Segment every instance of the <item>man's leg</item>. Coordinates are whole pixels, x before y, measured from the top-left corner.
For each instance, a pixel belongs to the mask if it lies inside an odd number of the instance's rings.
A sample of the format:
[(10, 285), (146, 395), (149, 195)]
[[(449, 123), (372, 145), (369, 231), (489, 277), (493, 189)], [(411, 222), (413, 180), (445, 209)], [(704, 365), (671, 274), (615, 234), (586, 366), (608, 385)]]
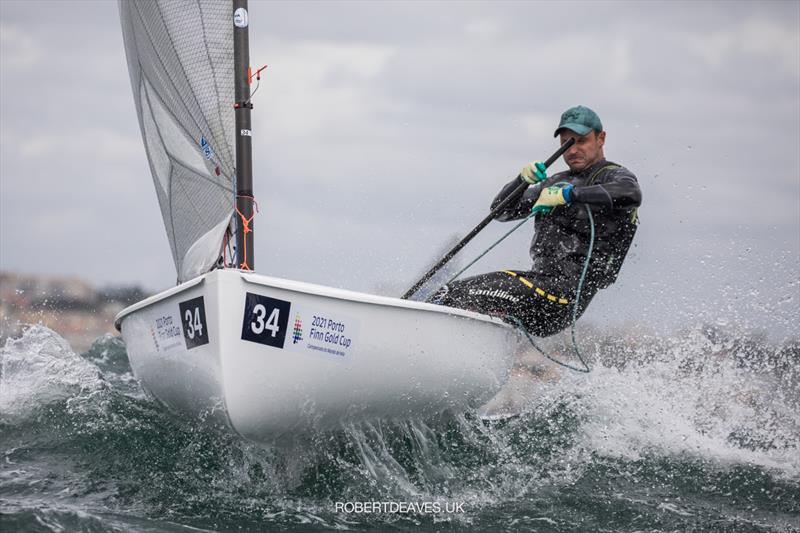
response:
[(525, 295), (520, 293), (519, 289), (508, 274), (501, 272), (492, 272), (455, 281), (443, 287), (429, 299), (430, 302), (451, 307), (455, 307), (492, 315), (502, 315), (512, 311)]
[(529, 273), (517, 271), (500, 271), (475, 276), (454, 282), (442, 288), (428, 300), (433, 303), (465, 309), (504, 318), (512, 316), (521, 322), (530, 333), (536, 336), (549, 336), (561, 331), (570, 324), (572, 307), (571, 301), (562, 296), (551, 294)]

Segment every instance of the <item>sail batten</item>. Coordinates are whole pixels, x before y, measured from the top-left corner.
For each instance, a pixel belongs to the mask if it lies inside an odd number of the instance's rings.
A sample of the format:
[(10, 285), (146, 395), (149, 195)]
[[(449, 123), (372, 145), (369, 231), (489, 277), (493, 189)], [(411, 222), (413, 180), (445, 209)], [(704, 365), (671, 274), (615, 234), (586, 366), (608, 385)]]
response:
[(235, 183), (234, 168), (234, 68), (232, 2), (215, 0), (120, 0), (119, 8), (125, 46), (136, 109), (156, 191), (179, 282), (201, 275), (214, 267), (220, 257), (224, 236), (234, 212)]

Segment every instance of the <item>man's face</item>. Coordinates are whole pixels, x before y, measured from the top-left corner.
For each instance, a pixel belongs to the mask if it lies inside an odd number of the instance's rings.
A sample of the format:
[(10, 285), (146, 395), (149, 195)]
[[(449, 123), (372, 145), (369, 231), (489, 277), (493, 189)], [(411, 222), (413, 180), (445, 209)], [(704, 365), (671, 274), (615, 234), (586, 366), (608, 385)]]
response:
[(605, 132), (597, 132), (593, 130), (585, 135), (578, 135), (577, 133), (567, 129), (563, 129), (560, 133), (560, 140), (561, 144), (565, 143), (568, 139), (574, 138), (575, 142), (564, 154), (564, 159), (566, 163), (573, 172), (579, 172), (589, 167), (604, 158), (603, 149), (605, 138)]

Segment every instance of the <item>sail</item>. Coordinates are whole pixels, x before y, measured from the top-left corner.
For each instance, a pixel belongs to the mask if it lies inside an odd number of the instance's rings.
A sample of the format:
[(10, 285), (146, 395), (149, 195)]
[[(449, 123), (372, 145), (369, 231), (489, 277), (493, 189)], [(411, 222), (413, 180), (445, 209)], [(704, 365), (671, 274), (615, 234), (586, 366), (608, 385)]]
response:
[(140, 127), (176, 268), (178, 281), (182, 282), (209, 271), (220, 258), (224, 236), (233, 214), (235, 198), (233, 9), (231, 0), (120, 0), (119, 7), (129, 71)]

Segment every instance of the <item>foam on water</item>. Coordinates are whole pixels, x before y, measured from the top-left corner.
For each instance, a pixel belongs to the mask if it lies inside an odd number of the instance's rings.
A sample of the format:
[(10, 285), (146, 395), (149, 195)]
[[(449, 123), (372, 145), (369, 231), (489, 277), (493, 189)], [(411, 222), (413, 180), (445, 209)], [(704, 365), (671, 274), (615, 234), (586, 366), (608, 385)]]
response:
[(670, 353), (668, 360), (656, 359), (644, 365), (630, 365), (622, 369), (598, 366), (588, 377), (573, 375), (565, 376), (558, 388), (558, 395), (572, 394), (576, 396), (584, 420), (580, 446), (593, 453), (629, 460), (640, 460), (645, 454), (678, 455), (717, 461), (761, 466), (789, 478), (797, 478), (800, 472), (800, 414), (795, 403), (778, 387), (774, 377), (739, 368), (729, 359), (708, 361), (701, 371), (684, 368), (685, 353)]
[[(796, 374), (775, 371), (775, 366), (751, 363), (741, 341), (712, 342), (700, 330), (670, 338), (654, 338), (626, 348), (603, 346), (596, 354), (601, 361), (588, 376), (566, 371), (559, 380), (544, 383), (518, 371), (510, 388), (521, 416), (499, 423), (483, 423), (472, 413), (449, 413), (424, 421), (369, 421), (348, 424), (337, 431), (300, 435), (289, 444), (266, 446), (246, 442), (225, 429), (173, 414), (145, 395), (132, 376), (121, 340), (110, 336), (98, 340), (87, 353), (77, 356), (55, 332), (35, 325), (17, 339), (9, 340), (0, 353), (0, 437), (5, 461), (0, 477), (0, 510), (24, 522), (31, 513), (44, 521), (56, 516), (68, 523), (142, 524), (176, 527), (251, 528), (270, 526), (291, 528), (428, 527), (438, 529), (441, 524), (482, 529), (630, 529), (623, 523), (604, 521), (610, 509), (627, 509), (651, 528), (684, 529), (709, 513), (724, 523), (742, 519), (736, 504), (724, 511), (718, 500), (729, 493), (759, 510), (757, 518), (770, 530), (797, 518), (800, 489), (800, 417)], [(429, 515), (354, 515), (334, 512), (335, 502), (371, 501), (463, 503), (466, 513)], [(683, 485), (706, 487), (688, 493)], [(759, 499), (764, 492), (777, 503)]]
[(30, 415), (37, 407), (59, 400), (92, 393), (105, 389), (105, 384), (97, 368), (75, 353), (66, 341), (53, 331), (42, 325), (34, 325), (27, 328), (20, 338), (7, 340), (5, 345), (0, 351), (0, 418), (23, 418)]

